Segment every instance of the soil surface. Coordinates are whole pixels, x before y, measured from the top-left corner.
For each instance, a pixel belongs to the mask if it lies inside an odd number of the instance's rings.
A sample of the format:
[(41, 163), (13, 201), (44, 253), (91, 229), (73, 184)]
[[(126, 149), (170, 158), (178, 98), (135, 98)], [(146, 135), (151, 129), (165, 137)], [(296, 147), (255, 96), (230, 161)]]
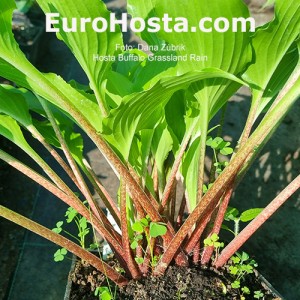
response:
[[(206, 269), (195, 266), (190, 268), (173, 266), (168, 268), (165, 275), (160, 277), (149, 276), (139, 281), (131, 281), (125, 288), (117, 289), (112, 283), (110, 287), (112, 291), (116, 291), (116, 295), (115, 299), (130, 300), (175, 300), (179, 299), (196, 300), (215, 300), (219, 299), (240, 300), (242, 295), (240, 291), (231, 287), (233, 280), (226, 270), (218, 271), (211, 269)], [(93, 300), (100, 299), (93, 295), (97, 286), (107, 286), (106, 278), (94, 268), (90, 266), (77, 261), (75, 267), (74, 272), (70, 274), (71, 279), (73, 283), (71, 293), (70, 300)], [(262, 284), (258, 280), (254, 274), (246, 276), (243, 285), (248, 287), (252, 291), (250, 295), (245, 295), (245, 299), (253, 299), (253, 291), (262, 291), (264, 295), (265, 300), (271, 300), (279, 299)], [(113, 261), (110, 265), (114, 265)]]

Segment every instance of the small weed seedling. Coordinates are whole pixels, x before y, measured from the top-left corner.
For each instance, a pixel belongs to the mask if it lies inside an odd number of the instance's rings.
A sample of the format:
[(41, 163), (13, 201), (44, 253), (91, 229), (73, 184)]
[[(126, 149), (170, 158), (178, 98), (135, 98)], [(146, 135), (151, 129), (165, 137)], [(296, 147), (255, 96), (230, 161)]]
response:
[[(248, 296), (251, 292), (250, 289), (246, 286), (242, 286), (242, 284), (245, 278), (245, 276), (254, 272), (254, 267), (257, 267), (257, 263), (252, 259), (250, 259), (249, 255), (245, 252), (240, 253), (236, 253), (235, 255), (231, 257), (230, 261), (231, 265), (229, 267), (229, 271), (232, 276), (233, 276), (234, 280), (231, 284), (232, 288), (236, 289), (240, 289), (241, 293), (241, 299), (245, 299), (244, 295), (247, 294)], [(255, 291), (254, 294), (254, 299), (256, 294), (256, 292)], [(257, 295), (259, 294), (258, 292)]]
[(97, 296), (98, 296), (99, 300), (112, 300), (114, 299), (112, 295), (111, 296), (111, 292), (108, 287), (97, 287), (95, 290), (94, 295)]
[(254, 294), (254, 298), (256, 299), (260, 299), (264, 297), (264, 293), (263, 295), (262, 291), (258, 290), (260, 291), (255, 291)]
[[(163, 223), (156, 223), (151, 221), (147, 215), (146, 218), (144, 218), (134, 223), (131, 227), (135, 234), (133, 240), (131, 244), (131, 249), (135, 250), (136, 249), (138, 248), (139, 244), (143, 239), (143, 235), (144, 235), (146, 239), (147, 245), (146, 249), (149, 249), (150, 256), (151, 260), (150, 265), (151, 263), (151, 267), (155, 267), (157, 264), (159, 257), (156, 255), (154, 255), (154, 252), (152, 240), (154, 238), (160, 237), (166, 234), (167, 230), (166, 225)], [(144, 263), (144, 258), (142, 257), (136, 257), (135, 260), (138, 264), (140, 264)]]
[(215, 258), (216, 260), (219, 254), (221, 248), (222, 249), (224, 247), (224, 243), (219, 241), (219, 236), (215, 233), (213, 233), (213, 234), (205, 239), (204, 240), (204, 245), (205, 247), (209, 247), (213, 246), (215, 251)]
[(210, 147), (213, 150), (214, 156), (213, 155), (214, 161), (214, 166), (217, 174), (220, 174), (228, 164), (227, 160), (222, 162), (218, 160), (218, 153), (219, 153), (225, 156), (231, 155), (233, 152), (233, 148), (230, 147), (231, 142), (224, 141), (224, 139), (220, 137), (213, 138), (209, 135), (206, 142), (206, 145)]
[(228, 207), (225, 216), (224, 220), (230, 222), (234, 222), (234, 230), (231, 229), (227, 226), (223, 224), (222, 228), (234, 234), (234, 236), (237, 236), (240, 230), (240, 222), (246, 223), (252, 220), (258, 216), (261, 212), (264, 209), (260, 208), (255, 208), (247, 210), (240, 214), (238, 210), (237, 209), (232, 207)]
[[(79, 215), (77, 211), (73, 208), (69, 207), (66, 212), (65, 215), (67, 224), (68, 223), (75, 223), (78, 233), (77, 237), (71, 233), (63, 228), (64, 222), (60, 221), (56, 223), (56, 227), (51, 230), (54, 232), (60, 234), (60, 233), (64, 233), (75, 240), (83, 249), (86, 249), (86, 236), (90, 233), (90, 229), (88, 227), (88, 222), (86, 218)], [(56, 262), (63, 261), (65, 257), (65, 255), (69, 252), (64, 248), (62, 248), (57, 250), (54, 254), (54, 261)], [(89, 248), (92, 249), (96, 249), (100, 246), (96, 243), (92, 243)]]

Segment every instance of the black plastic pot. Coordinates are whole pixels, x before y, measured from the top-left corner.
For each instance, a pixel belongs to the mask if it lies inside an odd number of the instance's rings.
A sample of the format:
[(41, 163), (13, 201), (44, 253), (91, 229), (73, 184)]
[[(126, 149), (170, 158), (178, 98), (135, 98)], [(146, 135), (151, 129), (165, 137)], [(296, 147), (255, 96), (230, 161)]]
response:
[[(255, 269), (255, 274), (258, 280), (261, 281), (262, 286), (268, 291), (269, 291), (276, 300), (284, 300), (286, 299), (282, 296), (280, 294), (270, 283), (268, 280), (257, 271)], [(68, 281), (66, 286), (66, 290), (64, 298), (64, 300), (69, 300), (72, 298), (70, 298), (72, 290), (72, 286), (73, 284), (71, 278), (71, 276), (68, 276)], [(72, 262), (69, 274), (72, 274), (74, 271), (77, 258), (76, 256), (73, 256)]]
[[(68, 276), (68, 280), (67, 282), (66, 289), (64, 297), (64, 300), (70, 300), (71, 291), (72, 289), (72, 283), (71, 276)], [(73, 256), (72, 262), (69, 274), (73, 274), (71, 273), (74, 272), (76, 262), (77, 258), (76, 256)]]

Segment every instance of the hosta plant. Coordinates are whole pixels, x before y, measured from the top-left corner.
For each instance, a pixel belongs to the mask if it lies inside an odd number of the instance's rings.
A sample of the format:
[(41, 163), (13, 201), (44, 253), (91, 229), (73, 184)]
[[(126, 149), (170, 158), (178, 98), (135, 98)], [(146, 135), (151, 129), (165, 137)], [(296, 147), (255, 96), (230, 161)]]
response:
[[(0, 149), (0, 158), (39, 184), (64, 202), (91, 224), (95, 232), (101, 235), (109, 245), (124, 270), (123, 274), (61, 234), (59, 222), (54, 232), (0, 205), (0, 215), (50, 240), (65, 249), (56, 254), (60, 259), (67, 251), (72, 252), (98, 269), (118, 285), (126, 285), (130, 279), (138, 279), (149, 274), (162, 275), (170, 265), (211, 264), (217, 268), (222, 267), (243, 244), (300, 186), (300, 177), (295, 178), (259, 215), (226, 246), (217, 240), (234, 189), (241, 182), (249, 167), (299, 96), (300, 91), (299, 62), (300, 2), (291, 0), (275, 0), (275, 19), (252, 32), (239, 30), (222, 32), (191, 32), (143, 31), (138, 34), (153, 50), (151, 54), (135, 49), (128, 50), (115, 45), (123, 45), (121, 30), (97, 32), (86, 24), (85, 32), (75, 31), (65, 32), (60, 21), (54, 25), (59, 31), (58, 36), (71, 50), (89, 79), (89, 86), (83, 86), (73, 81), (68, 83), (55, 74), (44, 74), (31, 65), (20, 50), (11, 33), (11, 20), (15, 4), (13, 0), (0, 1), (0, 75), (14, 82), (16, 87), (0, 85), (0, 133), (25, 151), (40, 168), (36, 171)], [(193, 26), (202, 18), (209, 16), (213, 19), (224, 17), (228, 19), (249, 17), (247, 6), (240, 0), (201, 0), (177, 1), (176, 5), (171, 0), (147, 1), (128, 0), (128, 11), (132, 16), (147, 19), (151, 17), (163, 18), (166, 13), (171, 17), (185, 17)], [(223, 137), (222, 124), (229, 99), (242, 86), (247, 86), (252, 94), (250, 111), (239, 141), (234, 141), (235, 150)], [(110, 18), (110, 14), (101, 0), (37, 0), (44, 13), (59, 13), (60, 18)], [(120, 183), (118, 195), (110, 195), (83, 155), (84, 142), (87, 138), (91, 140), (107, 160), (118, 177)], [(71, 188), (32, 147), (25, 130), (45, 147), (75, 184), (76, 188)], [(120, 231), (116, 229), (93, 197), (94, 190), (99, 195)], [(190, 56), (205, 54), (206, 59), (179, 61), (154, 58)], [(205, 159), (211, 155), (211, 170), (206, 174)], [(185, 45), (176, 49), (169, 47), (162, 49), (164, 45)], [(216, 118), (220, 119), (217, 126), (210, 125)], [(81, 130), (83, 138), (75, 131), (78, 126)], [(95, 59), (95, 55), (114, 59)], [(214, 246), (218, 242), (218, 252)]]

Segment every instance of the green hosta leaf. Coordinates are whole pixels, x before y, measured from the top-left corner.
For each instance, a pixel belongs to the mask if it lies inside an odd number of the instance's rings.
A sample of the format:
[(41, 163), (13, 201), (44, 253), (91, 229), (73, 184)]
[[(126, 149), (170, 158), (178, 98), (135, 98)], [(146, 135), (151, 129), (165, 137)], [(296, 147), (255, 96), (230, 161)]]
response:
[(16, 3), (18, 11), (25, 13), (27, 13), (30, 9), (34, 3), (36, 1), (34, 0), (20, 0), (16, 1)]
[(246, 211), (243, 212), (240, 216), (240, 220), (243, 222), (248, 222), (252, 220), (258, 216), (261, 212), (264, 209), (262, 208), (253, 208), (255, 209), (250, 209)]
[[(86, 73), (90, 81), (91, 88), (95, 91), (96, 95), (99, 94), (100, 88), (103, 81), (106, 77), (106, 74), (110, 69), (112, 62), (110, 61), (94, 61), (93, 57), (96, 53), (100, 56), (110, 55), (114, 55), (116, 51), (116, 45), (118, 44), (123, 45), (122, 36), (118, 28), (115, 33), (108, 30), (100, 34), (94, 31), (90, 23), (86, 27), (86, 32), (80, 32), (79, 28), (74, 32), (65, 33), (62, 29), (61, 23), (54, 26), (60, 30), (60, 36), (69, 47)], [(37, 1), (45, 13), (59, 13), (61, 17), (91, 18), (92, 20), (100, 16), (109, 21), (110, 14), (105, 5), (102, 1), (94, 0), (80, 1), (68, 0), (64, 1), (56, 0), (51, 1), (39, 0)]]
[[(252, 52), (250, 42), (250, 35), (248, 32), (244, 33), (239, 29), (237, 33), (230, 30), (224, 33), (213, 31), (208, 34), (199, 30), (195, 32), (166, 32), (162, 30), (156, 34), (156, 37), (161, 40), (173, 45), (183, 45), (182, 49), (177, 51), (177, 55), (182, 56), (186, 55), (189, 57), (187, 61), (179, 61), (174, 68), (173, 73), (167, 72), (169, 75), (182, 74), (190, 71), (213, 67), (235, 74), (241, 73), (252, 58)], [(170, 0), (159, 1), (155, 0), (148, 3), (146, 9), (140, 1), (134, 0), (128, 0), (129, 8), (132, 15), (138, 17), (142, 17), (146, 19), (150, 16), (162, 18), (167, 13), (173, 20), (177, 17), (185, 17), (189, 22), (189, 26), (197, 26), (201, 18), (209, 16), (213, 18), (224, 17), (230, 19), (234, 17), (249, 17), (249, 13), (246, 6), (241, 1), (237, 0), (225, 2), (221, 2), (217, 0), (211, 1), (206, 0), (202, 1), (182, 1), (173, 6)], [(199, 94), (199, 102), (210, 100), (210, 114), (213, 116), (224, 103), (239, 86), (227, 81), (219, 79), (206, 80), (205, 89)], [(208, 60), (195, 61), (191, 60), (190, 56), (195, 54), (207, 56)], [(198, 86), (195, 90), (199, 91), (202, 87)], [(170, 22), (172, 27), (174, 23)]]
[(0, 134), (10, 140), (18, 146), (36, 161), (40, 161), (42, 159), (41, 158), (26, 141), (20, 128), (20, 127), (16, 121), (9, 116), (4, 115), (0, 115)]
[(155, 130), (154, 135), (152, 141), (152, 152), (155, 158), (156, 165), (159, 173), (163, 174), (164, 166), (164, 164), (169, 152), (172, 150), (173, 146), (173, 139), (169, 131), (165, 122), (164, 122), (158, 126)]
[(26, 101), (22, 94), (18, 92), (14, 92), (18, 89), (12, 88), (12, 87), (8, 89), (5, 87), (0, 85), (0, 112), (6, 114), (10, 116), (17, 121), (22, 124), (26, 127), (27, 126), (32, 125), (32, 121)]
[(129, 154), (134, 134), (143, 129), (151, 129), (156, 127), (163, 115), (163, 111), (165, 106), (170, 99), (174, 92), (188, 87), (193, 82), (195, 82), (209, 78), (224, 78), (242, 83), (237, 77), (217, 69), (207, 69), (202, 71), (189, 73), (180, 76), (162, 79), (150, 89), (146, 91), (130, 95), (124, 98), (120, 106), (116, 109), (112, 111), (109, 117), (105, 122), (104, 134), (109, 142), (118, 149), (125, 159), (127, 159)]
[(132, 82), (126, 77), (124, 75), (114, 71), (111, 71), (108, 75), (107, 89), (108, 97), (111, 97), (111, 101), (110, 105), (112, 108), (116, 108), (121, 103), (122, 97), (124, 97), (134, 92), (134, 86)]
[[(148, 164), (151, 153), (151, 147), (153, 138), (154, 130), (150, 129), (144, 129), (146, 130), (141, 130), (137, 139), (138, 143), (139, 152), (135, 157), (133, 151), (130, 151), (130, 153), (129, 162), (136, 167), (138, 159), (139, 158), (140, 158), (141, 164), (140, 170), (137, 170), (142, 177), (145, 178), (146, 185), (150, 192), (154, 189), (152, 188), (151, 188), (147, 179), (150, 179), (152, 185), (153, 185), (152, 178), (149, 178), (148, 173)], [(141, 221), (142, 222), (143, 218)], [(145, 220), (148, 222), (146, 219)]]
[[(41, 133), (47, 142), (58, 148), (62, 148), (49, 121), (39, 121), (32, 119), (29, 113), (29, 108), (40, 114), (45, 115), (44, 111), (39, 103), (38, 99), (31, 93), (23, 89), (19, 89), (9, 86), (0, 86), (0, 112), (7, 114), (24, 126), (24, 127), (33, 126)], [(74, 133), (74, 122), (62, 115), (61, 111), (57, 110), (53, 105), (49, 105), (50, 109), (52, 110), (57, 122), (73, 156), (80, 165), (84, 167), (82, 162), (83, 154), (83, 142), (80, 134)]]
[(64, 110), (67, 115), (69, 114), (69, 110), (68, 106), (70, 105), (83, 114), (96, 130), (101, 130), (101, 114), (94, 95), (88, 94), (82, 91), (78, 91), (70, 86), (61, 78), (54, 74), (42, 74), (28, 61), (16, 42), (12, 33), (12, 13), (15, 7), (14, 0), (0, 1), (0, 42), (1, 46), (0, 51), (0, 75), (15, 82), (20, 86), (24, 87), (32, 91), (53, 103), (57, 106)]
[[(102, 117), (101, 111), (99, 109), (95, 96), (92, 94), (87, 93), (81, 90), (74, 89), (71, 85), (67, 83), (58, 75), (49, 73), (50, 74), (43, 74), (44, 77), (54, 86), (63, 93), (70, 102), (81, 112), (92, 125), (96, 130), (100, 131), (102, 127), (101, 121)], [(64, 109), (64, 107), (57, 102), (57, 100), (50, 95), (45, 95), (39, 92), (41, 91), (35, 87), (34, 87), (39, 94), (59, 107), (59, 108)], [(68, 111), (64, 112), (70, 115)]]
[(165, 235), (167, 231), (166, 225), (164, 224), (159, 223), (155, 223), (151, 222), (150, 225), (150, 230), (149, 232), (151, 237), (156, 238), (156, 237)]
[(165, 115), (166, 121), (168, 125), (169, 130), (176, 136), (178, 143), (179, 144), (180, 144), (185, 134), (188, 124), (186, 124), (185, 118), (184, 118), (187, 113), (186, 110), (186, 103), (181, 100), (185, 98), (185, 91), (181, 90), (177, 92), (173, 94), (173, 95), (165, 107)]
[(298, 55), (297, 51), (286, 53), (288, 51), (299, 34), (300, 30), (300, 3), (296, 1), (275, 0), (275, 20), (259, 29), (253, 39), (253, 46), (256, 54), (254, 63), (248, 69), (242, 77), (251, 83), (253, 90), (253, 101), (260, 103), (258, 113), (262, 111), (263, 109), (285, 83), (290, 75), (298, 59)]
[[(177, 51), (177, 55), (194, 54), (200, 54), (209, 56), (207, 61), (180, 61), (176, 66), (177, 73), (184, 73), (193, 70), (199, 70), (209, 67), (215, 67), (233, 73), (236, 71), (240, 72), (249, 60), (249, 53), (251, 53), (251, 48), (249, 42), (250, 37), (249, 33), (235, 32), (229, 31), (225, 33), (221, 33), (214, 31), (208, 34), (199, 30), (196, 33), (189, 30), (189, 32), (166, 32), (162, 30), (156, 33), (157, 37), (168, 42), (170, 44), (177, 45), (184, 44), (184, 49)], [(201, 18), (209, 16), (214, 19), (220, 17), (225, 17), (229, 19), (233, 17), (248, 17), (249, 13), (246, 6), (237, 0), (224, 2), (216, 0), (210, 1), (206, 0), (202, 1), (182, 1), (174, 6), (171, 0), (153, 0), (145, 5), (139, 1), (135, 0), (128, 0), (129, 11), (133, 16), (146, 18), (151, 15), (161, 18), (167, 13), (171, 18), (184, 17), (189, 20), (189, 26), (197, 26)], [(236, 55), (237, 48), (241, 55)], [(172, 27), (175, 24), (170, 22)]]
[[(123, 94), (117, 94), (123, 96), (127, 95), (131, 92), (136, 92), (148, 89), (151, 87), (160, 79), (174, 74), (174, 70), (170, 69), (176, 65), (176, 62), (170, 61), (164, 61), (148, 60), (148, 54), (136, 49), (134, 49), (129, 51), (122, 54), (124, 57), (128, 57), (129, 55), (133, 55), (144, 61), (140, 62), (130, 61), (118, 61), (114, 66), (115, 72), (110, 73), (109, 80), (111, 81), (108, 85), (109, 90), (113, 92), (113, 91), (120, 90)], [(154, 57), (165, 57), (176, 54), (174, 52), (166, 51), (163, 51), (155, 53)], [(126, 86), (123, 87), (124, 83)]]
[(197, 183), (199, 164), (199, 157), (200, 145), (199, 141), (200, 139), (199, 137), (193, 141), (186, 152), (186, 153), (183, 159), (182, 168), (181, 172), (184, 178), (184, 180), (187, 192), (187, 199), (191, 209), (192, 211), (196, 205), (197, 191)]

